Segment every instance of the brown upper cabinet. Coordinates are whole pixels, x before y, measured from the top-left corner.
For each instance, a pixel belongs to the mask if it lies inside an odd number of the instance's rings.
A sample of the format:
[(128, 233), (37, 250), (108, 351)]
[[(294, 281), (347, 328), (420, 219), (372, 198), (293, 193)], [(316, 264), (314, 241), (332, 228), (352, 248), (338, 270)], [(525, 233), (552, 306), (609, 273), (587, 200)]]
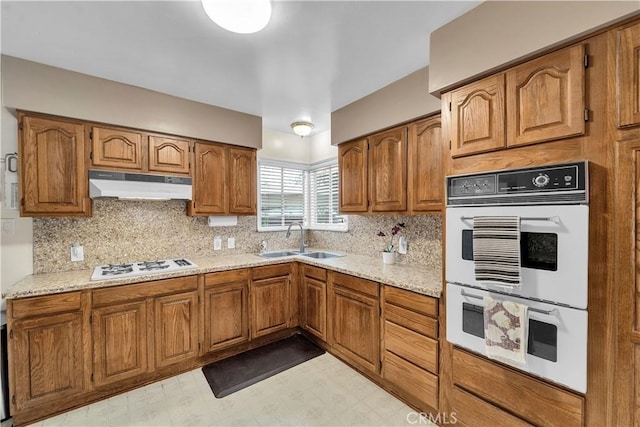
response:
[(85, 148), (85, 125), (81, 122), (63, 118), (45, 117), (18, 112), (19, 130), (19, 143), (18, 147), (20, 163), (19, 176), (20, 215), (35, 217), (58, 217), (91, 216), (91, 203), (88, 192), (87, 158)]
[(149, 171), (154, 172), (162, 172), (180, 174), (190, 174), (190, 169), (189, 153), (190, 151), (190, 140), (187, 139), (163, 136), (150, 135), (148, 138), (149, 167)]
[(91, 134), (92, 146), (92, 167), (110, 169), (121, 169), (136, 172), (164, 173), (188, 175), (190, 171), (190, 139), (163, 135), (149, 134), (145, 132), (114, 127), (93, 126)]
[(202, 215), (220, 215), (229, 214), (252, 215), (256, 214), (256, 150), (249, 148), (234, 147), (223, 144), (195, 141), (194, 148), (195, 153), (193, 181), (193, 199), (188, 205), (188, 214), (193, 216)]
[(544, 56), (506, 71), (507, 103), (507, 146), (511, 147), (581, 135), (585, 133), (585, 45), (577, 45)]
[(585, 133), (585, 45), (581, 44), (563, 49), (538, 58), (500, 73), (472, 83), (451, 92), (448, 108), (451, 116), (451, 156), (455, 157), (492, 151), (581, 135)]
[(143, 137), (142, 133), (115, 128), (98, 127), (94, 126), (91, 133), (92, 145), (92, 166), (96, 167), (115, 168), (121, 168), (138, 171), (143, 171)]
[(640, 63), (638, 60), (638, 52), (640, 49), (640, 22), (618, 31), (617, 50), (618, 74), (618, 124), (620, 127), (631, 126), (640, 124)]
[(367, 212), (368, 208), (368, 143), (366, 138), (353, 141), (339, 145), (338, 149), (339, 177), (339, 196), (340, 212), (348, 213), (353, 212)]
[(406, 190), (407, 176), (407, 128), (402, 126), (369, 136), (369, 163), (370, 207), (373, 212), (392, 212), (405, 211), (407, 207), (407, 194)]
[(440, 212), (442, 208), (445, 166), (448, 156), (448, 149), (442, 136), (441, 115), (437, 115), (371, 135), (366, 138), (356, 140), (339, 145), (338, 150), (340, 185), (340, 211), (346, 213), (406, 212), (411, 213)]
[(465, 86), (452, 92), (449, 109), (451, 113), (451, 153), (453, 157), (495, 150), (505, 148), (505, 127), (504, 123), (505, 101), (504, 74), (489, 77)]
[(448, 155), (448, 148), (442, 135), (442, 124), (440, 115), (431, 117), (409, 124), (408, 151), (408, 181), (407, 190), (410, 210), (416, 212), (441, 211), (443, 206), (445, 182), (444, 184), (445, 168)]
[(340, 212), (397, 212), (406, 211), (407, 207), (406, 185), (407, 179), (407, 147), (406, 126), (401, 126), (386, 131), (374, 134), (365, 139), (361, 139), (339, 145)]
[(229, 200), (229, 213), (240, 214), (248, 214), (252, 215), (256, 214), (256, 201), (257, 197), (256, 192), (257, 181), (256, 172), (256, 150), (250, 148), (228, 147), (229, 164), (228, 178)]

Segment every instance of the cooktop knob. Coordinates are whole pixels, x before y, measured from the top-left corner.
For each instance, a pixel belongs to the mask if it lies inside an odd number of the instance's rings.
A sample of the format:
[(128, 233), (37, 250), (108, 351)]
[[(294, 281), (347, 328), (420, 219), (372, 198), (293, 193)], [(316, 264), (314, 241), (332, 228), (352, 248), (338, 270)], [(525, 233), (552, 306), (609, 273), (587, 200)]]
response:
[(546, 174), (541, 174), (533, 178), (532, 183), (537, 187), (543, 187), (547, 185), (549, 183), (550, 179), (548, 175)]

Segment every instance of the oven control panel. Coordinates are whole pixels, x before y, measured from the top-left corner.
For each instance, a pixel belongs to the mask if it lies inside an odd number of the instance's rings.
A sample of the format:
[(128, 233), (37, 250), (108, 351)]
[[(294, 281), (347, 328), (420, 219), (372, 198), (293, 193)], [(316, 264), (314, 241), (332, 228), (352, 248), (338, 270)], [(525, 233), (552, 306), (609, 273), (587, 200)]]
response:
[(512, 204), (518, 203), (539, 204), (567, 202), (574, 203), (586, 203), (588, 182), (587, 175), (587, 162), (577, 162), (577, 163), (500, 171), (476, 174), (447, 177), (447, 205)]

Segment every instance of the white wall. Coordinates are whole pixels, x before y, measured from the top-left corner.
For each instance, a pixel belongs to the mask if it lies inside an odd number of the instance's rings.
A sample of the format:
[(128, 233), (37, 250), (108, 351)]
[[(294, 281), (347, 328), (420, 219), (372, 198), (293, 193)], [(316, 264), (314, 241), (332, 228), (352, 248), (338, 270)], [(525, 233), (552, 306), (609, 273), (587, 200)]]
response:
[[(25, 276), (33, 273), (33, 230), (31, 218), (20, 218), (18, 212), (7, 210), (4, 201), (4, 188), (1, 193), (3, 197), (0, 203), (0, 215), (3, 220), (7, 219), (14, 222), (15, 232), (12, 236), (5, 232), (0, 232), (0, 289), (6, 289)], [(6, 154), (17, 152), (17, 122), (14, 112), (2, 107), (1, 115), (0, 142), (0, 156), (3, 160)], [(2, 182), (4, 187), (4, 178), (5, 164), (0, 163), (3, 176)], [(4, 310), (4, 299), (1, 304)]]
[(337, 147), (331, 145), (331, 131), (327, 131), (302, 138), (294, 134), (264, 129), (262, 139), (263, 143), (262, 148), (258, 152), (258, 158), (265, 159), (286, 161), (308, 165), (337, 158)]
[(142, 129), (256, 148), (261, 148), (262, 121), (261, 117), (189, 100), (125, 84), (3, 55), (2, 62), (3, 106), (8, 107)]
[(440, 99), (428, 94), (429, 80), (429, 67), (425, 67), (410, 74), (344, 107), (331, 113), (331, 143), (335, 145), (404, 122), (432, 113), (440, 111)]
[(516, 61), (530, 56), (566, 41), (573, 39), (640, 11), (640, 1), (556, 1), (486, 1), (460, 17), (431, 33), (430, 40), (429, 92), (435, 95), (450, 87)]

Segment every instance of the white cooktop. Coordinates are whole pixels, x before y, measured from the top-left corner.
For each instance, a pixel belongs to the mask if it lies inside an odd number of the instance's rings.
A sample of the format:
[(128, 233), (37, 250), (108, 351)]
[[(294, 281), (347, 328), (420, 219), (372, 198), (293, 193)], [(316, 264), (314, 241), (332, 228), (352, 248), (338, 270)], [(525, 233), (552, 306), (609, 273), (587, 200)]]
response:
[(91, 280), (103, 280), (107, 279), (161, 273), (190, 269), (196, 268), (198, 266), (184, 257), (177, 259), (173, 259), (152, 261), (118, 264), (112, 264), (95, 267)]

